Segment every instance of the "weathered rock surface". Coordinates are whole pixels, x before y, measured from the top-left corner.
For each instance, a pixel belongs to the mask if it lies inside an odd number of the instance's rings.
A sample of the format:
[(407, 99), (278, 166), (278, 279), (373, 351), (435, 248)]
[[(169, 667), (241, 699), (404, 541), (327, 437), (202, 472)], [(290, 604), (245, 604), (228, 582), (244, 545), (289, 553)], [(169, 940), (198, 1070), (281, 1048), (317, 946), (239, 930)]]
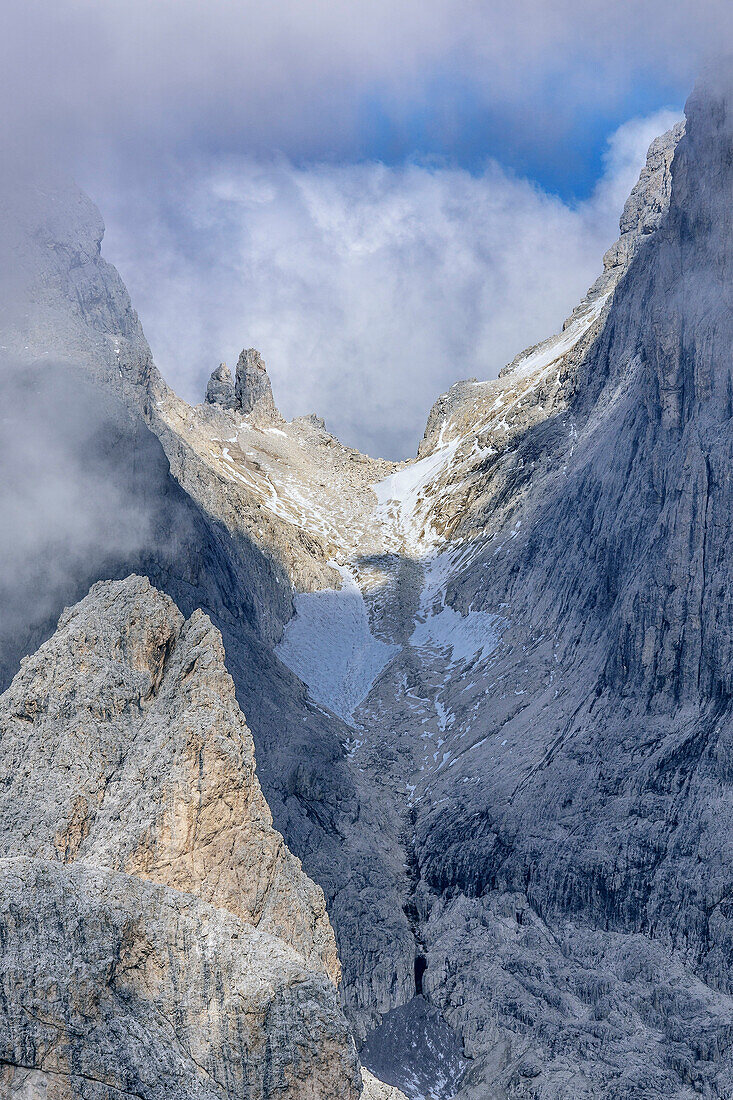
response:
[(0, 830), (0, 1037), (0, 1062), (6, 1095), (70, 1097), (165, 1096), (355, 1098), (362, 1090), (352, 1035), (337, 1003), (338, 958), (322, 892), (306, 875), (275, 829), (256, 776), (252, 738), (236, 702), (219, 634), (200, 610), (186, 621), (171, 600), (134, 575), (122, 582), (99, 582), (81, 603), (65, 612), (54, 635), (23, 666), (0, 700), (1, 783)]
[(0, 326), (3, 336), (2, 356), (12, 362), (68, 362), (85, 369), (132, 403), (146, 404), (174, 396), (156, 369), (139, 321), (118, 272), (100, 256), (105, 224), (93, 203), (71, 182), (45, 178), (8, 178), (5, 166), (0, 170), (0, 218), (4, 228), (0, 244)]
[(250, 348), (242, 351), (237, 362), (235, 380), (224, 362), (211, 374), (206, 391), (206, 404), (217, 405), (240, 413), (253, 423), (266, 426), (283, 422), (274, 402), (271, 384), (263, 359), (256, 349)]
[[(377, 484), (377, 520), (388, 524), (424, 576), (418, 608), (403, 600), (410, 643), (380, 672), (354, 716), (350, 756), (401, 811), (412, 894), (407, 903), (424, 994), (460, 1036), (471, 1062), (459, 1095), (552, 1098), (571, 1095), (615, 1098), (727, 1096), (730, 1090), (730, 858), (728, 593), (732, 590), (729, 525), (731, 288), (731, 114), (729, 89), (702, 87), (689, 101), (687, 126), (651, 148), (648, 170), (626, 212), (621, 246), (608, 260), (606, 274), (558, 337), (521, 356), (495, 383), (463, 383), (435, 417), (435, 440), (418, 461)], [(399, 637), (380, 607), (396, 614), (407, 573), (383, 557), (378, 564), (386, 578), (372, 614), (372, 629), (387, 641)], [(395, 1055), (392, 1078), (410, 1095), (405, 1052)], [(648, 217), (638, 204), (645, 188), (651, 200)], [(365, 560), (351, 563), (361, 582)]]
[[(473, 533), (431, 565), (417, 641), (433, 643), (433, 660), (412, 661), (410, 696), (420, 707), (400, 714), (392, 774), (403, 775), (412, 756), (416, 910), (426, 961), (424, 993), (460, 1033), (473, 1062), (459, 1095), (484, 1097), (488, 1084), (502, 1097), (724, 1097), (730, 1093), (731, 943), (727, 899), (732, 888), (728, 599), (733, 586), (729, 523), (730, 406), (733, 321), (730, 205), (733, 137), (730, 90), (703, 86), (688, 101), (686, 130), (674, 155), (669, 213), (637, 248), (595, 336), (579, 361), (568, 405), (522, 428), (502, 463), (477, 456), (473, 502), (482, 522), (453, 529)], [(374, 722), (406, 673), (405, 658), (365, 704)], [(422, 721), (429, 751), (416, 754), (409, 729)]]
[(274, 402), (270, 380), (262, 357), (256, 349), (251, 348), (241, 351), (236, 368), (235, 391), (236, 406), (242, 413), (253, 421), (268, 424), (282, 420)]
[(257, 930), (227, 912), (178, 891), (78, 862), (71, 864), (19, 857), (0, 861), (0, 1088), (3, 1096), (35, 1100), (112, 1100), (121, 1096), (160, 1100), (193, 1096), (213, 1100), (245, 1096), (356, 1100), (360, 1093), (359, 1069), (349, 1032), (330, 981), (312, 972), (284, 941)]
[(467, 431), (486, 446), (487, 439), (496, 446), (496, 440), (532, 426), (539, 416), (545, 417), (563, 407), (572, 391), (578, 365), (601, 328), (612, 294), (643, 241), (658, 229), (669, 206), (672, 179), (671, 166), (675, 150), (684, 132), (684, 120), (653, 141), (640, 176), (624, 206), (619, 225), (620, 236), (603, 257), (603, 272), (564, 324), (561, 333), (521, 352), (501, 372), (498, 380), (479, 382), (475, 379), (458, 382), (437, 399), (429, 414), (424, 437), (420, 444), (418, 458), (434, 450), (439, 440), (444, 443)]
[(234, 380), (229, 369), (223, 361), (212, 373), (207, 386), (205, 401), (210, 404), (220, 405), (226, 408), (235, 408), (235, 395)]
[[(14, 359), (2, 365), (3, 414), (0, 424), (4, 469), (13, 471), (3, 487), (0, 550), (12, 566), (0, 576), (0, 671), (6, 687), (21, 659), (51, 634), (62, 607), (79, 600), (95, 580), (145, 572), (189, 616), (200, 606), (222, 632), (239, 703), (250, 715), (268, 801), (279, 823), (339, 911), (347, 982), (364, 986), (366, 1009), (356, 1009), (361, 1031), (379, 1018), (375, 1004), (390, 1001), (391, 952), (400, 959), (405, 983), (410, 970), (411, 937), (401, 907), (401, 856), (373, 838), (393, 835), (383, 826), (390, 809), (371, 804), (344, 756), (350, 728), (310, 700), (304, 686), (272, 653), (293, 608), (291, 578), (305, 589), (331, 584), (338, 575), (327, 562), (327, 546), (340, 524), (331, 520), (324, 537), (264, 506), (272, 497), (265, 464), (246, 462), (240, 478), (231, 475), (224, 460), (225, 441), (241, 426), (242, 443), (249, 449), (252, 437), (275, 451), (278, 465), (297, 456), (292, 482), (315, 460), (333, 456), (336, 471), (325, 496), (360, 514), (369, 513), (373, 472), (392, 468), (348, 450), (311, 422), (302, 421), (288, 439), (250, 423), (234, 412), (210, 404), (191, 410), (163, 385), (149, 383), (125, 356), (141, 356), (157, 376), (118, 275), (98, 255), (103, 224), (87, 199), (76, 201), (74, 189), (34, 190), (29, 210), (15, 199), (4, 210), (18, 240), (8, 268), (28, 273), (4, 319)], [(68, 521), (59, 527), (40, 518), (58, 511), (56, 489)], [(19, 550), (14, 533), (27, 527), (38, 536)], [(62, 455), (61, 479), (39, 494)], [(324, 496), (321, 474), (307, 486), (314, 500)], [(362, 949), (385, 969), (363, 969)], [(231, 446), (235, 474), (240, 474), (238, 446)], [(357, 486), (357, 508), (347, 501), (352, 487)], [(357, 910), (350, 906), (352, 893), (364, 899)], [(71, 362), (92, 377), (83, 383)], [(62, 226), (64, 206), (71, 205), (69, 223)], [(118, 336), (121, 365), (114, 352)]]
[[(152, 588), (147, 578), (133, 577), (121, 582), (99, 582), (84, 600), (62, 616), (56, 634), (23, 664), (2, 700), (2, 757), (0, 761), (0, 854), (91, 864), (125, 872), (196, 895), (291, 943), (311, 966), (338, 980), (338, 957), (321, 890), (308, 879), (276, 830), (255, 774), (253, 739), (236, 702), (233, 683), (225, 667), (221, 636), (204, 613), (196, 610), (187, 623), (171, 600)], [(40, 803), (31, 793), (39, 782), (45, 793)]]

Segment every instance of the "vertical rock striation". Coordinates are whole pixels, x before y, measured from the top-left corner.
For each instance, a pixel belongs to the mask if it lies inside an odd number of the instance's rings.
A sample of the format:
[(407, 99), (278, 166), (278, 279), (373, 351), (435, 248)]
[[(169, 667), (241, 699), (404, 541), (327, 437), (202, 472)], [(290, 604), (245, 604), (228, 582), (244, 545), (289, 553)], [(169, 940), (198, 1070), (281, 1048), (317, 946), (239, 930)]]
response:
[[(161, 440), (182, 493), (198, 508), (201, 554), (187, 546), (186, 570), (165, 557), (165, 584), (179, 590), (188, 621), (132, 585), (132, 616), (114, 644), (94, 618), (119, 626), (112, 588), (96, 590), (89, 606), (62, 622), (62, 635), (80, 656), (78, 676), (50, 649), (60, 680), (23, 668), (11, 691), (4, 784), (5, 856), (18, 869), (30, 854), (60, 877), (42, 879), (66, 936), (73, 936), (61, 890), (70, 875), (106, 876), (137, 892), (123, 903), (149, 929), (148, 891), (170, 927), (184, 927), (170, 899), (184, 896), (198, 937), (205, 906), (259, 935), (274, 934), (332, 998), (333, 949), (320, 902), (272, 828), (253, 782), (249, 742), (234, 709), (215, 630), (195, 608), (204, 604), (223, 631), (233, 678), (255, 733), (261, 778), (277, 822), (326, 892), (344, 959), (346, 1001), (359, 1035), (383, 1021), (364, 1050), (379, 1049), (390, 1078), (413, 1096), (426, 1089), (413, 1061), (446, 1071), (431, 1087), (439, 1098), (563, 1100), (568, 1095), (609, 1100), (720, 1100), (733, 1094), (733, 873), (731, 553), (733, 381), (731, 92), (728, 78), (703, 81), (687, 105), (687, 121), (653, 144), (601, 276), (559, 334), (519, 355), (494, 381), (459, 383), (434, 405), (417, 462), (390, 466), (354, 454), (312, 423), (280, 421), (258, 353), (243, 352), (235, 376), (216, 371), (205, 405), (190, 410), (128, 355), (116, 374), (99, 329), (134, 333), (129, 304), (89, 243), (89, 217), (80, 219), (81, 250), (64, 230), (44, 282), (42, 250), (31, 244), (39, 316), (30, 327), (65, 348), (85, 347), (83, 362), (116, 387), (121, 376)], [(293, 609), (295, 589), (300, 672), (309, 689), (272, 652)], [(365, 691), (337, 716), (338, 684), (322, 684), (326, 666)], [(23, 921), (32, 924), (33, 881), (16, 872)], [(101, 639), (107, 695), (95, 703), (95, 639)], [(14, 1026), (23, 1051), (41, 1041), (40, 1022)], [(367, 661), (376, 639), (395, 648), (377, 669)], [(43, 1072), (13, 1047), (13, 1073)], [(48, 804), (28, 796), (37, 773), (49, 787)], [(237, 869), (252, 866), (259, 851), (263, 875), (255, 883)], [(89, 906), (109, 888), (89, 884)], [(328, 1040), (340, 1067), (350, 1057)], [(333, 559), (349, 582), (339, 589)]]

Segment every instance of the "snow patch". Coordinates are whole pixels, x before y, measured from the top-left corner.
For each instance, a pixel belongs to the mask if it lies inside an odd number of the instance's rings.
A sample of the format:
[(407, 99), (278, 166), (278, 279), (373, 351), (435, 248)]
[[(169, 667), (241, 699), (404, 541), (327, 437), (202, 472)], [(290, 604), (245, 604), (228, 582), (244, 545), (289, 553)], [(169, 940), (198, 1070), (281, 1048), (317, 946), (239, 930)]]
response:
[(568, 353), (574, 347), (597, 320), (612, 291), (608, 291), (594, 302), (587, 312), (576, 319), (562, 332), (539, 345), (537, 349), (521, 359), (509, 373), (509, 377), (521, 377), (546, 368)]
[(478, 657), (484, 661), (495, 651), (500, 639), (500, 617), (489, 612), (471, 611), (466, 615), (462, 615), (446, 604), (436, 613), (417, 623), (409, 642), (414, 648), (443, 651), (450, 650), (452, 663), (469, 662)]
[(361, 591), (346, 567), (336, 566), (344, 580), (341, 590), (329, 590), (295, 596), (296, 614), (287, 625), (283, 638), (276, 648), (277, 655), (308, 687), (313, 699), (350, 723), (355, 709), (366, 697), (380, 673), (401, 647), (375, 638), (370, 632), (367, 612)]
[(430, 498), (427, 491), (453, 459), (460, 440), (456, 439), (427, 456), (390, 475), (371, 487), (377, 498), (376, 519), (387, 528), (392, 528), (403, 540), (409, 550), (416, 553), (426, 553), (436, 541), (436, 535), (424, 529), (430, 504)]

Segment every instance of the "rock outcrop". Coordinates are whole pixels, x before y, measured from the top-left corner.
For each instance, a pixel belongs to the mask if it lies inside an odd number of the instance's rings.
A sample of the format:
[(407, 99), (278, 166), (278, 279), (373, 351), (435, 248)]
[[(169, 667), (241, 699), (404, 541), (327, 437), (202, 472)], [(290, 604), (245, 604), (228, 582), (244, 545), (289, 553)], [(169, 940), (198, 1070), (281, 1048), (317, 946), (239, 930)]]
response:
[(205, 399), (207, 404), (216, 405), (240, 413), (253, 424), (265, 426), (283, 421), (274, 401), (271, 384), (263, 359), (256, 349), (250, 348), (242, 350), (238, 360), (234, 379), (225, 363), (221, 363), (211, 376), (208, 382)]
[[(425, 959), (423, 991), (460, 1033), (473, 1063), (462, 1083), (460, 1096), (542, 1097), (725, 1097), (731, 1092), (731, 925), (728, 902), (733, 881), (730, 853), (731, 657), (727, 620), (733, 577), (730, 549), (731, 373), (733, 264), (730, 207), (733, 136), (730, 89), (702, 84), (687, 104), (687, 124), (672, 160), (669, 211), (637, 246), (592, 340), (576, 363), (568, 404), (520, 425), (514, 443), (474, 457), (472, 485), (455, 466), (445, 477), (463, 477), (464, 491), (455, 537), (426, 588), (416, 638), (434, 645), (417, 676), (411, 659), (411, 724), (436, 722), (435, 738), (412, 772), (416, 900)], [(406, 676), (406, 659), (368, 700), (371, 723)], [(404, 775), (414, 740), (405, 734), (396, 745), (395, 775)], [(452, 506), (434, 485), (436, 509)]]
[(212, 1096), (357, 1098), (361, 1087), (353, 1041), (337, 1003), (338, 959), (322, 891), (308, 879), (275, 830), (255, 773), (253, 741), (234, 697), (219, 634), (201, 611), (186, 621), (172, 602), (141, 577), (97, 584), (80, 604), (64, 613), (54, 636), (29, 657), (0, 701), (2, 799), (0, 836), (1, 1062), (8, 1094), (70, 1096)]
[(281, 939), (262, 932), (225, 911), (179, 891), (79, 862), (71, 864), (20, 857), (0, 861), (0, 1094), (25, 1100), (119, 1100), (120, 1096), (155, 1100), (261, 1098), (301, 1100), (357, 1100), (362, 1086), (353, 1043), (331, 982), (306, 967), (303, 958)]
[(620, 236), (603, 257), (604, 271), (589, 292), (590, 298), (615, 286), (628, 268), (636, 253), (647, 237), (658, 230), (669, 208), (672, 189), (672, 163), (676, 149), (685, 132), (685, 120), (680, 120), (676, 125), (651, 143), (640, 177), (626, 201), (620, 220)]
[(225, 408), (235, 408), (235, 392), (234, 381), (230, 371), (226, 364), (222, 362), (211, 374), (207, 387), (205, 400), (209, 404), (219, 405)]
[[(413, 1099), (425, 1064), (443, 1067), (433, 1096), (508, 1100), (725, 1098), (733, 1091), (731, 784), (731, 436), (731, 89), (717, 80), (701, 84), (687, 106), (687, 123), (654, 143), (601, 276), (560, 333), (517, 357), (496, 380), (460, 382), (435, 405), (417, 461), (396, 466), (355, 454), (310, 421), (281, 422), (255, 356), (241, 360), (232, 410), (210, 401), (192, 410), (142, 372), (123, 370), (170, 461), (172, 475), (205, 521), (205, 553), (191, 555), (185, 584), (168, 558), (166, 583), (179, 586), (188, 616), (203, 602), (222, 629), (236, 689), (253, 726), (262, 783), (278, 827), (325, 892), (344, 964), (344, 1001), (359, 1040), (376, 1028), (383, 1076)], [(133, 693), (117, 681), (102, 728), (115, 741), (128, 707), (146, 713), (147, 731), (108, 775), (104, 745), (72, 787), (73, 763), (50, 736), (52, 815), (8, 798), (9, 859), (27, 859), (29, 842), (64, 875), (86, 866), (110, 877), (134, 870), (136, 890), (184, 888), (228, 919), (277, 931), (283, 910), (300, 958), (333, 994), (319, 921), (290, 919), (308, 894), (265, 826), (268, 889), (244, 900), (225, 856), (231, 844), (247, 856), (249, 837), (226, 825), (229, 804), (243, 808), (228, 780), (232, 748), (215, 736), (202, 761), (202, 789), (223, 824), (220, 844), (206, 806), (191, 799), (198, 755), (171, 747), (160, 731), (169, 683), (194, 726), (205, 722), (187, 688), (177, 642), (171, 654), (157, 656)], [(63, 313), (63, 293), (49, 305), (50, 286), (114, 288), (91, 254), (77, 270), (65, 235), (40, 295), (46, 317)], [(34, 697), (28, 717), (18, 696), (11, 740), (18, 763), (6, 776), (12, 791), (49, 763), (22, 739)], [(84, 290), (71, 311), (75, 341), (89, 322), (89, 356), (97, 355), (99, 310)], [(217, 650), (202, 617), (179, 628), (204, 655)], [(147, 739), (162, 762), (161, 802), (148, 779)], [(150, 802), (131, 810), (138, 783)]]
[(394, 1086), (388, 1085), (382, 1082), (375, 1077), (367, 1070), (363, 1070), (362, 1073), (364, 1088), (362, 1095), (362, 1100), (407, 1100), (403, 1093)]
[[(131, 577), (124, 581), (98, 583), (84, 600), (62, 616), (55, 636), (27, 659), (2, 699), (2, 757), (0, 761), (0, 855), (88, 863), (134, 875), (196, 895), (291, 943), (312, 967), (339, 981), (336, 947), (322, 892), (306, 876), (276, 830), (255, 774), (253, 739), (236, 702), (232, 680), (226, 670), (221, 637), (205, 614), (197, 610), (187, 622), (170, 599), (153, 589), (147, 578)], [(40, 802), (31, 795), (34, 783), (42, 783), (45, 797)]]
[(253, 421), (267, 424), (282, 419), (275, 405), (270, 381), (265, 364), (257, 349), (249, 348), (242, 351), (237, 362), (235, 384), (235, 401), (237, 409)]
[[(0, 674), (6, 687), (22, 657), (48, 638), (63, 607), (80, 599), (94, 581), (145, 572), (189, 616), (201, 606), (222, 633), (239, 702), (249, 716), (257, 749), (260, 777), (278, 826), (339, 912), (345, 985), (369, 990), (349, 1012), (360, 1033), (379, 1019), (375, 1006), (386, 979), (362, 967), (362, 944), (373, 959), (386, 946), (384, 974), (399, 960), (402, 983), (410, 972), (410, 936), (401, 907), (401, 868), (383, 828), (385, 808), (373, 804), (344, 755), (350, 727), (309, 700), (305, 686), (272, 652), (293, 610), (293, 591), (327, 587), (340, 579), (328, 560), (343, 530), (351, 546), (360, 529), (349, 517), (367, 517), (373, 501), (369, 483), (394, 465), (356, 454), (313, 426), (262, 425), (211, 404), (190, 408), (161, 381), (119, 275), (100, 256), (102, 220), (90, 202), (72, 186), (33, 186), (2, 205), (9, 227), (0, 245), (13, 241), (1, 271), (14, 273), (2, 305), (2, 343), (13, 357), (8, 366), (24, 384), (8, 399), (9, 368), (0, 370), (4, 414), (0, 421), (0, 449), (17, 455), (12, 465), (19, 484), (6, 483), (0, 541), (23, 566), (0, 577)], [(47, 507), (48, 456), (59, 447), (70, 458), (61, 475), (78, 488), (69, 502), (62, 484), (60, 495), (67, 521), (60, 531), (39, 521), (58, 512), (56, 499)], [(274, 459), (279, 470), (286, 466), (296, 493), (275, 509), (267, 464)], [(12, 534), (29, 520), (39, 537), (19, 556)], [(317, 532), (301, 518), (312, 500), (324, 522)], [(253, 439), (267, 451), (263, 462), (246, 458)], [(345, 519), (325, 517), (332, 500), (343, 506)], [(228, 444), (234, 421), (241, 443)], [(358, 894), (364, 902), (355, 910), (349, 898)], [(141, 514), (126, 506), (137, 497)], [(324, 459), (335, 472), (325, 477)]]
[(156, 401), (177, 400), (156, 369), (137, 314), (117, 270), (100, 256), (105, 223), (91, 200), (69, 181), (46, 177), (8, 178), (6, 166), (0, 172), (0, 219), (4, 228), (0, 241), (0, 324), (3, 358), (15, 363), (64, 362), (83, 368), (133, 405), (147, 408)]

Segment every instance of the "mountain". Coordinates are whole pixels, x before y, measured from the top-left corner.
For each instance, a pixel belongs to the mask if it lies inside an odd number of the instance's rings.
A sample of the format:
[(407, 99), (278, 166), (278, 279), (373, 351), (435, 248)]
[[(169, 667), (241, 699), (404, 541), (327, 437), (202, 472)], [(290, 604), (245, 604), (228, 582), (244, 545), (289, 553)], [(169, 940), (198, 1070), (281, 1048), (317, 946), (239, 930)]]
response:
[[(189, 408), (159, 377), (124, 288), (100, 255), (101, 222), (74, 192), (39, 190), (11, 201), (27, 309), (15, 303), (2, 335), (18, 386), (70, 375), (56, 364), (71, 362), (103, 404), (115, 398), (126, 433), (97, 430), (84, 452), (104, 485), (128, 462), (149, 488), (142, 533), (135, 545), (78, 543), (66, 528), (12, 575), (21, 624), (3, 638), (3, 668), (13, 671), (22, 653), (50, 633), (53, 603), (101, 578), (141, 571), (172, 596), (191, 622), (201, 607), (221, 633), (229, 672), (254, 740), (260, 781), (277, 829), (323, 893), (342, 959), (342, 1003), (365, 1064), (412, 1099), (598, 1097), (619, 1100), (729, 1096), (733, 1090), (731, 783), (731, 429), (733, 96), (727, 71), (702, 78), (688, 102), (685, 122), (653, 143), (601, 275), (559, 334), (519, 355), (493, 382), (460, 381), (434, 404), (416, 460), (395, 465), (343, 447), (316, 417), (282, 420), (259, 353), (245, 349), (233, 374), (223, 365), (214, 370), (204, 403)], [(39, 438), (79, 468), (76, 448), (35, 398)], [(137, 481), (126, 476), (102, 514), (111, 518), (138, 496)], [(24, 437), (28, 401), (10, 418)], [(36, 506), (35, 474), (22, 496)]]
[[(235, 701), (219, 635), (200, 610), (185, 622), (178, 609), (143, 577), (98, 583), (81, 603), (64, 613), (55, 634), (24, 664), (0, 700), (2, 739), (2, 890), (3, 1072), (6, 1095), (76, 1095), (221, 1096), (223, 1087), (258, 1096), (358, 1096), (356, 1052), (335, 997), (339, 963), (322, 893), (305, 875), (273, 826), (255, 774), (252, 738)], [(310, 1015), (307, 1027), (292, 1024)]]
[[(235, 700), (219, 633), (201, 610), (185, 621), (174, 603), (134, 574), (122, 582), (98, 582), (83, 601), (64, 612), (56, 632), (23, 665), (0, 701), (2, 836), (0, 840), (2, 1017), (0, 1071), (4, 1095), (53, 1098), (135, 1096), (358, 1097), (363, 1089), (354, 1045), (335, 993), (341, 971), (323, 896), (277, 833), (255, 773), (253, 739)], [(363, 1095), (389, 1096), (389, 1088), (370, 1078)]]

